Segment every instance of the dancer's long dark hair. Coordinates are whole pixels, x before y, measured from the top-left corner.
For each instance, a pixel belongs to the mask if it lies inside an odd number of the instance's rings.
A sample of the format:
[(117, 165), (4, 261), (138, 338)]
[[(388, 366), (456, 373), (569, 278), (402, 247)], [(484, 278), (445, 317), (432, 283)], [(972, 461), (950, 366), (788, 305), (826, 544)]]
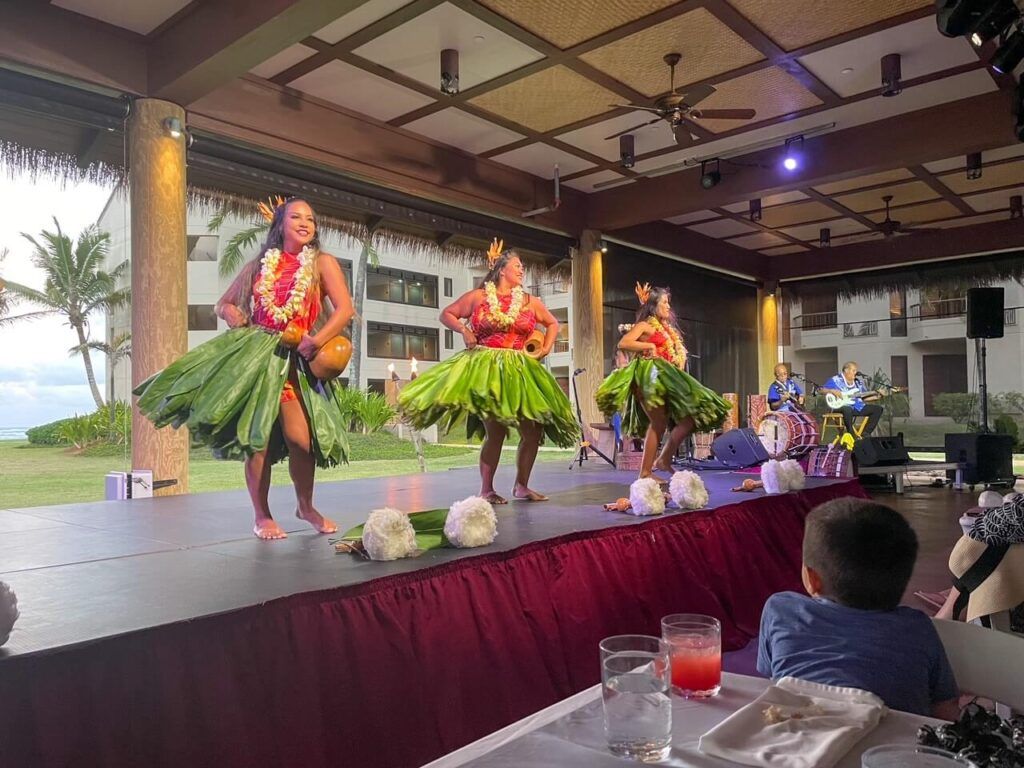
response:
[(479, 287), (482, 288), (489, 282), (494, 282), (496, 286), (500, 278), (500, 273), (508, 264), (512, 258), (521, 258), (518, 252), (514, 249), (506, 249), (483, 278)]
[[(678, 323), (677, 316), (671, 308), (671, 294), (669, 289), (664, 287), (651, 288), (647, 301), (640, 306), (637, 312), (635, 322), (638, 323), (646, 321), (651, 317), (655, 317), (663, 324), (667, 324), (674, 328), (679, 334), (682, 339), (683, 336), (682, 331)], [(667, 297), (669, 304), (669, 315), (668, 319), (663, 321), (657, 317), (657, 307), (660, 301), (663, 296)]]
[[(320, 231), (319, 222), (311, 204), (303, 198), (293, 196), (275, 208), (266, 238), (257, 255), (244, 266), (217, 305), (225, 303), (231, 304), (251, 315), (253, 290), (260, 271), (262, 257), (269, 248), (284, 249), (284, 224), (287, 210), (292, 204), (301, 202), (307, 204), (313, 212), (314, 228), (314, 236), (308, 245), (320, 251)], [(317, 296), (322, 296), (320, 289), (320, 277), (318, 264), (314, 262), (311, 288)]]

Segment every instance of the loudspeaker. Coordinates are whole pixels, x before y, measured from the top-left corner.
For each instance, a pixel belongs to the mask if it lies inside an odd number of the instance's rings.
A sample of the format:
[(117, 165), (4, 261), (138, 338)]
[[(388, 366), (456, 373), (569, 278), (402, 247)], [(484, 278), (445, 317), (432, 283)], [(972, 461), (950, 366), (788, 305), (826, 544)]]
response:
[(769, 460), (769, 456), (757, 433), (752, 428), (742, 428), (729, 431), (720, 436), (713, 441), (711, 448), (712, 455), (724, 466), (738, 468), (751, 467)]
[[(966, 464), (963, 476), (964, 483), (970, 485), (1013, 479), (1012, 454), (1014, 438), (1009, 435), (990, 433), (959, 433), (945, 435), (945, 461), (950, 462), (962, 462)], [(947, 470), (947, 476), (952, 479), (955, 473)]]
[(987, 339), (994, 338), (1002, 338), (1004, 334), (1004, 287), (984, 287), (982, 288), (969, 288), (967, 294), (967, 337), (972, 339), (979, 338)]
[(909, 463), (910, 458), (904, 445), (902, 435), (888, 437), (867, 437), (857, 441), (854, 445), (853, 453), (858, 466), (882, 466), (901, 465)]

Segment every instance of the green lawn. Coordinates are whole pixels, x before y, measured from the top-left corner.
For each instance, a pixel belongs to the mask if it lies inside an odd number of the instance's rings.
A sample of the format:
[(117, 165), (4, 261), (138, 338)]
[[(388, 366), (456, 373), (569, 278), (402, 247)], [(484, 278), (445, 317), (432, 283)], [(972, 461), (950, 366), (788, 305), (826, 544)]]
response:
[[(102, 500), (104, 491), (104, 476), (109, 472), (129, 468), (122, 449), (106, 447), (77, 454), (56, 446), (36, 446), (23, 441), (0, 441), (0, 508), (14, 508)], [(329, 470), (318, 470), (318, 480), (330, 481), (417, 473), (418, 465), (412, 445), (387, 433), (372, 435), (351, 435), (352, 461), (349, 465)], [(244, 488), (241, 463), (214, 460), (206, 451), (194, 450), (190, 457), (190, 491), (194, 493)], [(477, 465), (477, 449), (468, 445), (429, 445), (425, 447), (427, 470), (433, 472)], [(539, 461), (568, 461), (573, 452), (542, 449)], [(290, 483), (286, 467), (282, 465), (274, 471), (273, 484)], [(514, 461), (513, 448), (507, 448), (502, 463)]]

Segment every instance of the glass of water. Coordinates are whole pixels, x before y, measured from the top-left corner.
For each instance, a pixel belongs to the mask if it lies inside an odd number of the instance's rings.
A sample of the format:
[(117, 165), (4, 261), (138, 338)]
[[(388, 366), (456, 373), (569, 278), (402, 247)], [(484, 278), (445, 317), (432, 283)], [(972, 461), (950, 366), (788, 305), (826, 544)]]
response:
[(661, 638), (642, 635), (621, 635), (607, 638), (600, 643), (602, 671), (604, 723), (609, 750), (614, 754), (647, 763), (661, 761), (668, 757), (671, 745), (672, 717), (672, 704), (670, 696), (670, 675), (669, 646)]

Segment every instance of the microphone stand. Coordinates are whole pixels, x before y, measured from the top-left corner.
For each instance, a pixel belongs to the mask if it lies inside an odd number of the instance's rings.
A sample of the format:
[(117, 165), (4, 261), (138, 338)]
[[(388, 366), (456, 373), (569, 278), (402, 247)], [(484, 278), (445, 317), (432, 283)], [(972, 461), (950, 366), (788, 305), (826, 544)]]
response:
[(572, 388), (576, 409), (576, 414), (581, 436), (578, 451), (569, 464), (569, 470), (572, 470), (574, 465), (581, 467), (584, 461), (589, 460), (589, 451), (592, 451), (615, 469), (615, 462), (604, 454), (587, 440), (586, 430), (581, 410), (576, 380), (577, 376), (585, 371), (585, 369), (575, 369), (571, 378)]

